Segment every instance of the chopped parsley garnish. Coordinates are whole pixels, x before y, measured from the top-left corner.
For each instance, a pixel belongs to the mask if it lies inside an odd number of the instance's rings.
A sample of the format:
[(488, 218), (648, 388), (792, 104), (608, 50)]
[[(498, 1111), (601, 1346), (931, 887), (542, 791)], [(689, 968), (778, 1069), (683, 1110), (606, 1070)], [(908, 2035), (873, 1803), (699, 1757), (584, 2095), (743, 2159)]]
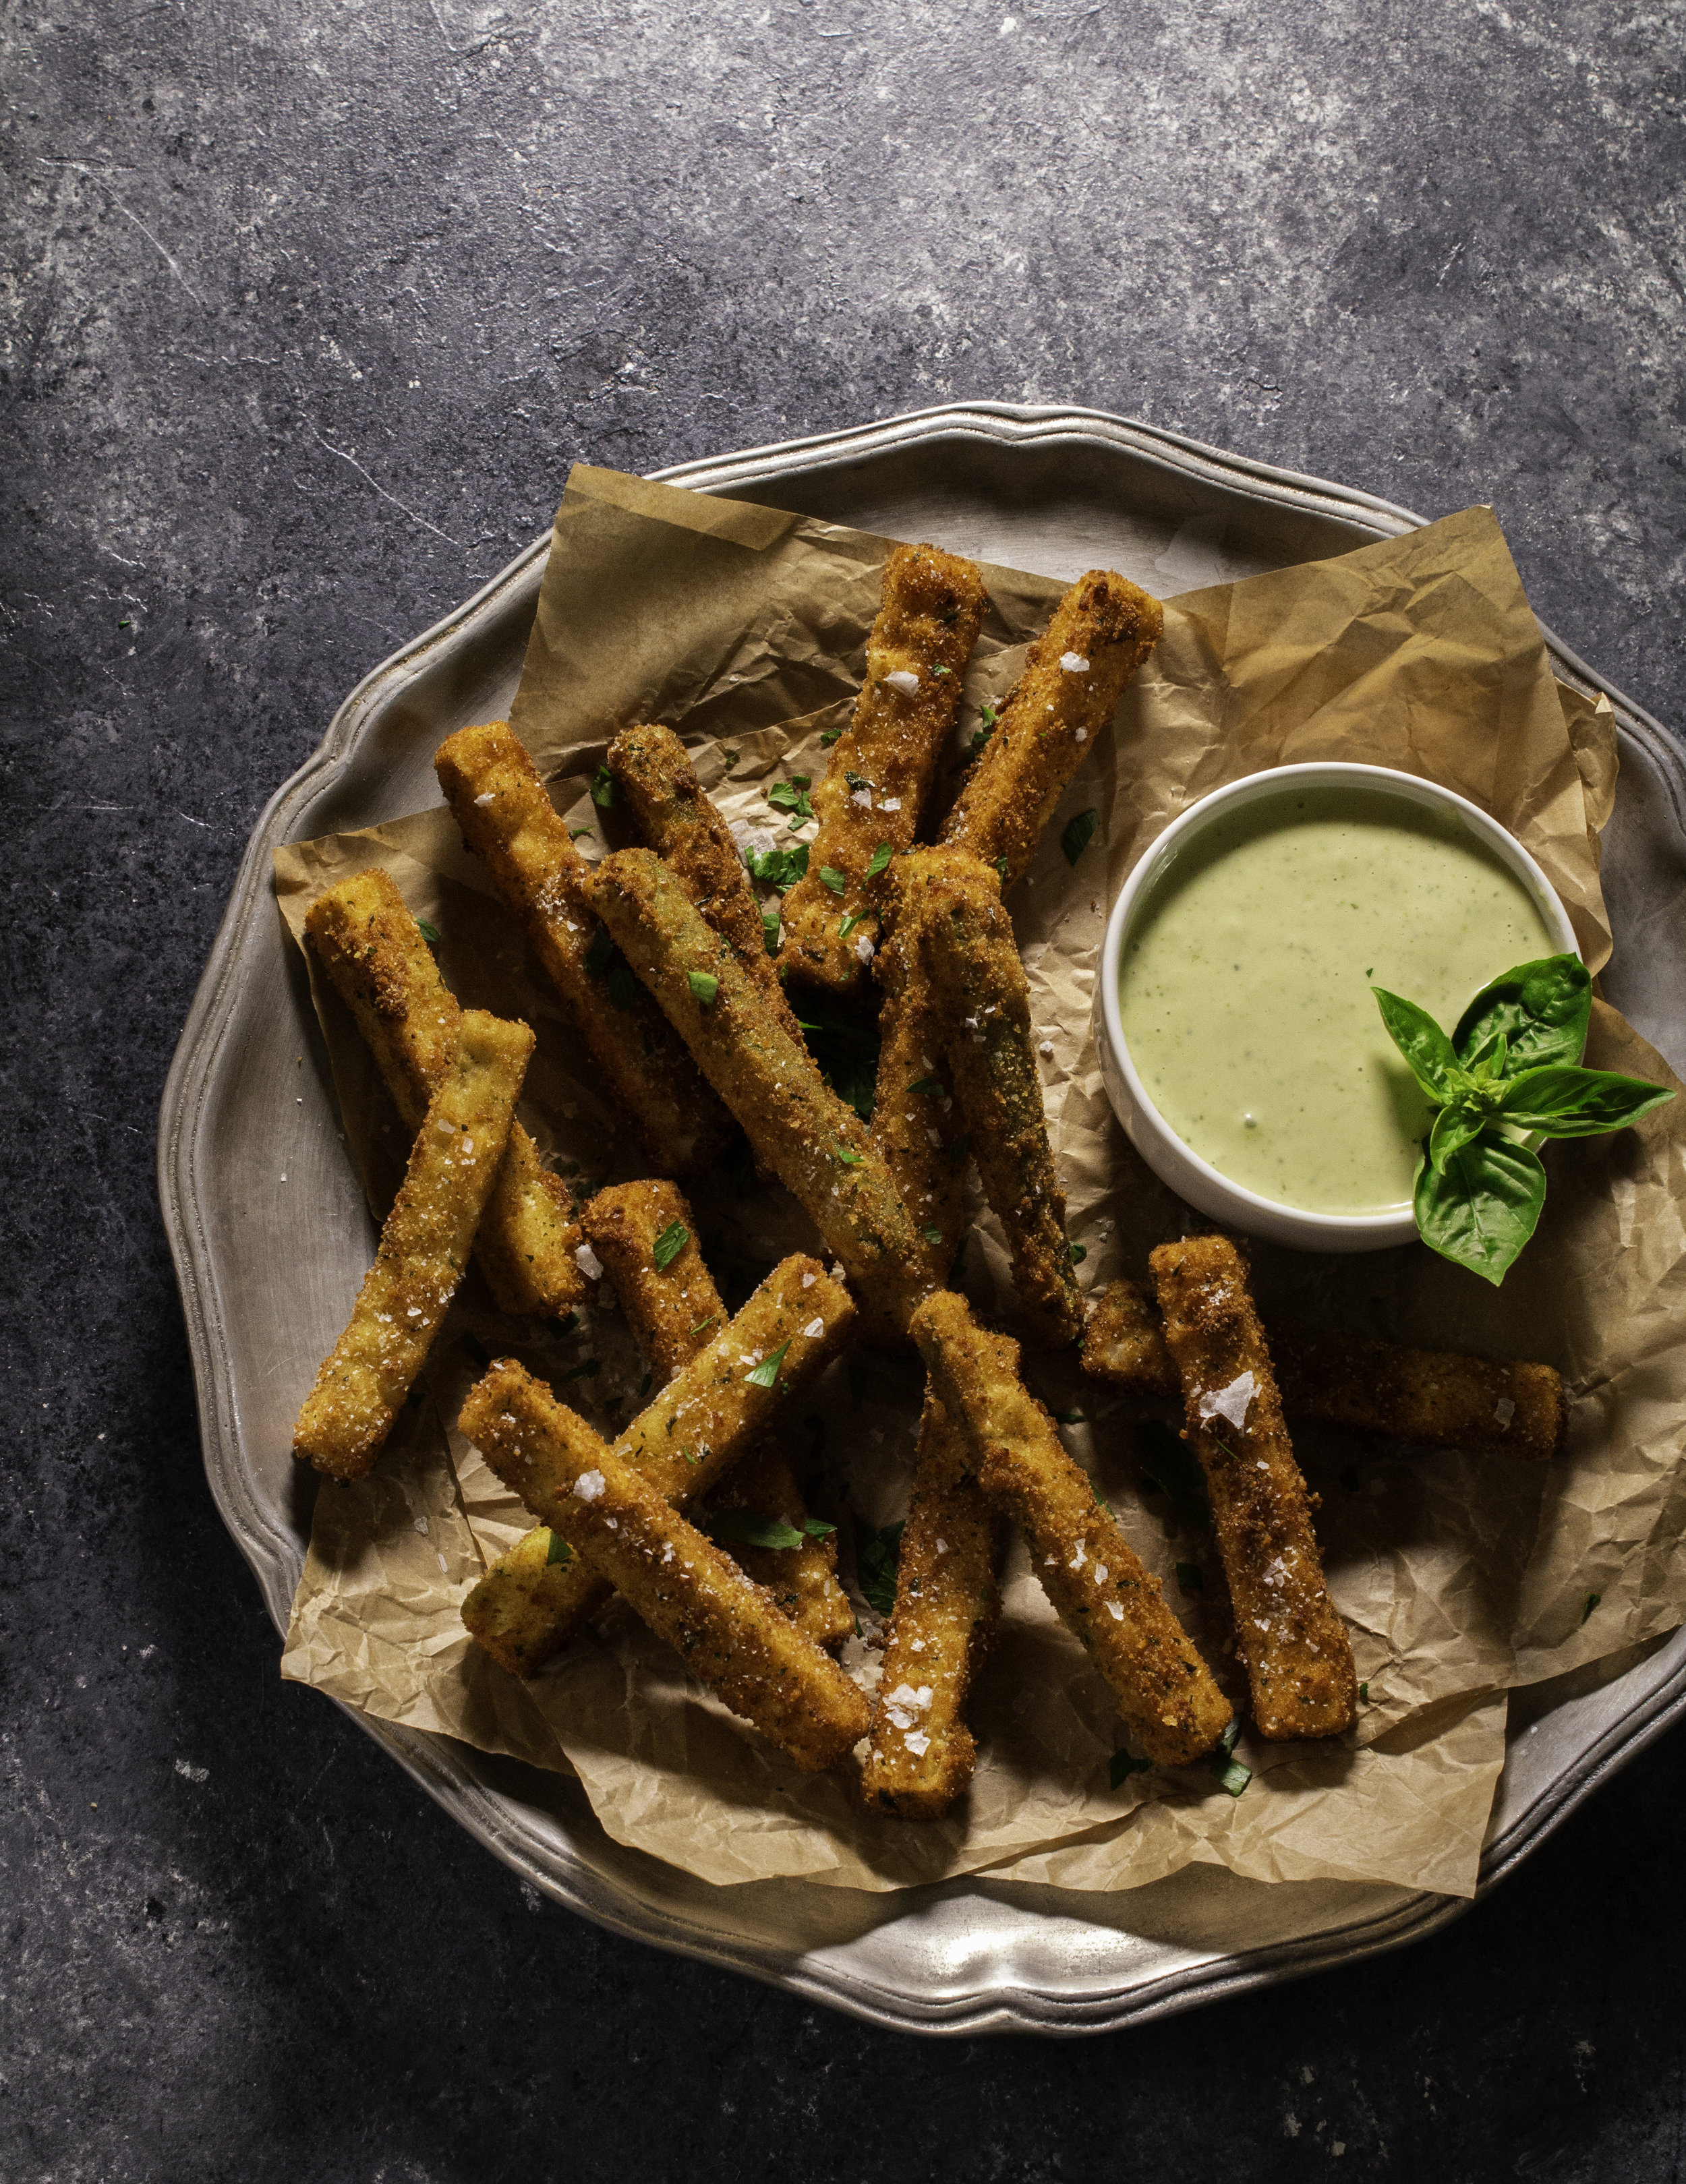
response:
[(808, 1515), (802, 1519), (801, 1529), (811, 1537), (821, 1538), (835, 1533), (837, 1527), (828, 1521)]
[(1068, 824), (1062, 835), (1062, 847), (1068, 863), (1074, 867), (1098, 827), (1099, 816), (1097, 810), (1091, 808), (1075, 816)]
[(1086, 1247), (1080, 1243), (1075, 1243), (1069, 1245), (1069, 1261), (1074, 1266), (1083, 1262), (1087, 1255)]
[(933, 1226), (921, 1228), (920, 1233), (924, 1240), (934, 1247), (941, 1245), (943, 1240), (943, 1233), (941, 1228)]
[(863, 911), (846, 913), (840, 922), (839, 938), (846, 941), (868, 913)]
[(1238, 1720), (1232, 1719), (1220, 1738), (1209, 1765), (1209, 1772), (1224, 1791), (1232, 1797), (1239, 1797), (1253, 1778), (1251, 1770), (1232, 1757), (1240, 1727)]
[(835, 895), (841, 897), (846, 893), (848, 884), (846, 876), (836, 868), (828, 866), (820, 867), (819, 877), (823, 884)]
[(1369, 1685), (1366, 1681), (1359, 1684), (1358, 1688), (1359, 1696), (1361, 1702), (1368, 1702), (1369, 1697)]
[(560, 1533), (552, 1529), (550, 1532), (546, 1558), (547, 1566), (567, 1564), (572, 1558), (572, 1551), (567, 1541)]
[(937, 1078), (929, 1076), (911, 1083), (907, 1089), (913, 1094), (926, 1096), (947, 1097), (946, 1089)]
[(611, 809), (616, 802), (616, 785), (607, 766), (605, 762), (600, 766), (590, 785), (590, 794), (594, 802), (601, 809)]
[(995, 866), (1001, 884), (1004, 887), (1008, 883), (1009, 870), (1009, 861), (1004, 854), (995, 860)]
[(855, 1521), (857, 1568), (863, 1595), (878, 1614), (887, 1617), (894, 1609), (896, 1571), (905, 1519), (877, 1529), (857, 1518)]
[(425, 941), (431, 946), (438, 946), (442, 938), (438, 928), (427, 920), (418, 918), (416, 922)]
[(734, 749), (723, 749), (723, 756), (729, 772), (739, 761), (741, 753)]
[(780, 929), (780, 914), (776, 911), (766, 911), (761, 913), (766, 953), (770, 956), (777, 954)]
[(1163, 1421), (1147, 1420), (1138, 1428), (1137, 1435), (1142, 1482), (1147, 1490), (1169, 1495), (1176, 1522), (1189, 1531), (1208, 1531), (1212, 1526), (1203, 1471), (1179, 1435)]
[(569, 829), (569, 837), (571, 843), (584, 836), (591, 836), (595, 838), (595, 829), (588, 826)]
[(1597, 1592), (1588, 1592), (1586, 1596), (1581, 1620), (1583, 1624), (1588, 1620), (1594, 1611), (1601, 1602), (1602, 1595)]
[(1151, 1770), (1152, 1763), (1148, 1758), (1134, 1757), (1125, 1749), (1121, 1749), (1112, 1755), (1109, 1763), (1109, 1786), (1117, 1789), (1133, 1774)]
[(700, 1321), (687, 1330), (688, 1339), (694, 1339), (706, 1331), (718, 1318), (718, 1314), (711, 1314)]
[(789, 850), (745, 850), (745, 860), (751, 874), (760, 883), (777, 889), (781, 893), (787, 890), (807, 873), (809, 858), (809, 845), (802, 844)]
[(874, 785), (868, 777), (852, 770), (845, 768), (845, 781), (851, 791), (870, 790)]
[(868, 881), (874, 879), (886, 869), (893, 856), (892, 845), (888, 842), (882, 842), (876, 847), (866, 869), (864, 877)]
[(653, 1262), (657, 1271), (665, 1271), (683, 1250), (689, 1240), (689, 1231), (683, 1223), (675, 1220), (662, 1230), (655, 1240), (652, 1249)]
[(813, 816), (809, 793), (812, 782), (812, 776), (799, 775), (776, 784), (767, 792), (767, 800), (776, 808), (788, 811), (792, 815), (789, 823), (793, 831)]
[(593, 1357), (564, 1372), (560, 1377), (565, 1381), (595, 1378), (601, 1369), (601, 1360)]
[(1185, 1594), (1197, 1594), (1203, 1591), (1203, 1577), (1199, 1567), (1192, 1563), (1180, 1562), (1175, 1564), (1175, 1574), (1179, 1590)]
[(822, 732), (820, 738), (822, 744), (828, 748), (835, 745), (845, 731), (841, 727)]
[(934, 667), (932, 671), (933, 675), (936, 677), (950, 677), (952, 671), (947, 666), (939, 665)]
[(774, 1387), (790, 1345), (788, 1339), (779, 1349), (751, 1369), (745, 1377), (745, 1383), (769, 1390)]
[(838, 1158), (846, 1165), (851, 1167), (862, 1164), (864, 1156), (859, 1153), (843, 1147), (838, 1147)]
[(801, 1546), (805, 1534), (782, 1519), (736, 1508), (716, 1511), (707, 1520), (707, 1529), (712, 1536), (762, 1548), (786, 1550)]
[(717, 998), (719, 982), (716, 975), (692, 971), (687, 973), (690, 993), (704, 1008), (710, 1006)]

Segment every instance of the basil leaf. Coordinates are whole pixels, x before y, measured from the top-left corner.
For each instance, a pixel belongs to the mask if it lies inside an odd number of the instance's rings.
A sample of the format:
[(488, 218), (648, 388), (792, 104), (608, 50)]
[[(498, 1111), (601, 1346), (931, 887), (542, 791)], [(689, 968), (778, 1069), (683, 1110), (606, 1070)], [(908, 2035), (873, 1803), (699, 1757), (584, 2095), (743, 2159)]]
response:
[(770, 1389), (774, 1387), (790, 1345), (788, 1339), (783, 1345), (745, 1376), (745, 1384)]
[(1098, 827), (1099, 822), (1098, 810), (1091, 808), (1075, 816), (1068, 824), (1062, 835), (1062, 848), (1069, 865), (1075, 866)]
[(418, 918), (416, 922), (425, 941), (431, 946), (438, 946), (442, 938), (438, 928), (427, 920)]
[(1503, 1033), (1493, 1033), (1463, 1063), (1471, 1076), (1485, 1082), (1492, 1082), (1505, 1076), (1508, 1062), (1508, 1039)]
[(893, 855), (892, 845), (885, 841), (877, 846), (866, 868), (864, 878), (870, 882), (887, 868)]
[(769, 956), (776, 955), (779, 944), (780, 928), (780, 916), (777, 911), (762, 911), (762, 917), (766, 953)]
[(1447, 1159), (1480, 1134), (1488, 1118), (1480, 1112), (1471, 1112), (1460, 1107), (1443, 1107), (1437, 1112), (1428, 1145), (1428, 1158), (1437, 1173), (1443, 1173)]
[(1525, 1070), (1507, 1081), (1499, 1113), (1506, 1124), (1558, 1138), (1599, 1134), (1624, 1128), (1673, 1097), (1672, 1091), (1617, 1073), (1557, 1064)]
[(1147, 1758), (1133, 1757), (1126, 1749), (1121, 1749), (1112, 1755), (1108, 1769), (1109, 1786), (1115, 1790), (1133, 1774), (1151, 1770), (1152, 1762)]
[(1510, 1071), (1555, 1063), (1578, 1063), (1584, 1045), (1591, 1010), (1591, 977), (1576, 956), (1567, 954), (1532, 961), (1513, 967), (1485, 986), (1465, 1009), (1454, 1030), (1453, 1042), (1459, 1058), (1473, 1058), (1495, 1034), (1503, 1033), (1508, 1039)]
[(565, 1565), (572, 1560), (572, 1552), (569, 1545), (561, 1534), (552, 1529), (550, 1533), (546, 1557), (546, 1566)]
[(712, 974), (692, 971), (687, 973), (689, 989), (693, 995), (705, 1009), (711, 1006), (717, 996), (719, 980)]
[(857, 1568), (862, 1593), (874, 1610), (881, 1616), (888, 1616), (894, 1609), (897, 1566), (905, 1519), (879, 1529), (855, 1518)]
[(1546, 1182), (1544, 1167), (1532, 1152), (1488, 1130), (1449, 1156), (1441, 1173), (1426, 1159), (1418, 1170), (1413, 1205), (1420, 1235), (1433, 1250), (1497, 1286), (1535, 1229), (1544, 1198)]
[(616, 802), (616, 788), (614, 781), (606, 763), (600, 765), (590, 785), (590, 794), (594, 802), (601, 809), (611, 809)]
[(655, 1240), (652, 1251), (653, 1262), (657, 1271), (665, 1271), (689, 1240), (689, 1231), (683, 1223), (675, 1220), (662, 1230)]
[(724, 1539), (757, 1547), (784, 1550), (801, 1546), (804, 1534), (784, 1520), (744, 1510), (729, 1509), (713, 1513), (707, 1520), (707, 1531), (717, 1540)]
[(1410, 1067), (1421, 1089), (1438, 1104), (1449, 1103), (1456, 1095), (1459, 1062), (1451, 1041), (1432, 1017), (1417, 1005), (1376, 987), (1371, 988), (1387, 1032)]
[(846, 893), (848, 882), (846, 876), (841, 871), (829, 866), (820, 867), (819, 878), (823, 884), (830, 891), (840, 898)]
[[(809, 1536), (817, 1539), (835, 1534), (837, 1529), (835, 1525), (825, 1520), (808, 1515), (802, 1519), (801, 1530)], [(818, 1420), (809, 1420), (810, 1427), (819, 1424)]]

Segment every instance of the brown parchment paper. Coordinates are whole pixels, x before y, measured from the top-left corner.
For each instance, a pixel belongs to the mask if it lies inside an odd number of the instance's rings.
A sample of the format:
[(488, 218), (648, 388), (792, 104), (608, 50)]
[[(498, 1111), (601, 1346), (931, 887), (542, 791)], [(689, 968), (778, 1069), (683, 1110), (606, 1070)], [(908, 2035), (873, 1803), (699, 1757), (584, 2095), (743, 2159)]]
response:
[[(878, 1891), (975, 1870), (1087, 1891), (1138, 1886), (1198, 1860), (1263, 1880), (1341, 1877), (1468, 1894), (1504, 1752), (1505, 1693), (1639, 1646), (1678, 1624), (1686, 1598), (1680, 1410), (1686, 1387), (1686, 1101), (1611, 1139), (1549, 1148), (1549, 1205), (1538, 1238), (1498, 1293), (1418, 1247), (1337, 1261), (1258, 1246), (1254, 1270), (1267, 1320), (1555, 1362), (1575, 1395), (1568, 1455), (1549, 1469), (1412, 1451), (1325, 1431), (1299, 1437), (1330, 1576), (1369, 1696), (1355, 1733), (1331, 1745), (1240, 1745), (1255, 1781), (1231, 1800), (1199, 1769), (1107, 1780), (1118, 1729), (1104, 1693), (1013, 1546), (1006, 1568), (1002, 1631), (975, 1694), (982, 1758), (969, 1799), (945, 1822), (912, 1828), (862, 1813), (847, 1771), (806, 1778), (723, 1712), (622, 1607), (528, 1684), (503, 1676), (465, 1637), (458, 1609), (482, 1568), (527, 1529), (526, 1515), (451, 1424), (484, 1352), (517, 1351), (609, 1434), (637, 1412), (643, 1368), (611, 1301), (600, 1295), (571, 1333), (500, 1318), (472, 1277), (429, 1361), (426, 1391), (370, 1480), (321, 1492), (282, 1669), (368, 1711), (578, 1775), (606, 1832), (720, 1885), (781, 1875)], [(1616, 753), (1609, 707), (1557, 684), (1493, 514), (1476, 509), (1343, 557), (1184, 595), (1168, 604), (1164, 640), (1121, 705), (1115, 733), (1074, 781), (1013, 904), (1041, 1037), (1050, 1128), (1091, 1284), (1144, 1269), (1149, 1247), (1183, 1228), (1186, 1212), (1135, 1156), (1106, 1106), (1087, 1027), (1106, 907), (1136, 857), (1186, 804), (1221, 782), (1282, 762), (1336, 755), (1398, 766), (1449, 783), (1512, 827), (1552, 877), (1594, 969), (1610, 954), (1596, 839), (1613, 800)], [(831, 525), (579, 466), (563, 499), (513, 721), (591, 855), (623, 838), (586, 792), (614, 731), (642, 718), (674, 726), (726, 816), (758, 841), (802, 839), (765, 798), (777, 779), (823, 770), (822, 733), (848, 717), (890, 542)], [(544, 1152), (584, 1190), (639, 1171), (639, 1153), (573, 1072), (568, 1031), (522, 939), (442, 809), (277, 852), (277, 896), (295, 939), (314, 895), (349, 872), (381, 863), (440, 935), (441, 967), (463, 1000), (525, 1017), (539, 1036), (522, 1112)], [(851, 1532), (905, 1513), (921, 1387), (915, 1362), (865, 1352), (838, 1364), (788, 1424), (816, 1507)], [(1097, 1482), (1229, 1689), (1242, 1696), (1210, 1542), (1180, 1533), (1162, 1497), (1143, 1498), (1131, 1429), (1144, 1410), (1081, 1377), (1072, 1360), (1027, 1355), (1027, 1370)], [(815, 1241), (799, 1208), (771, 1187), (737, 1197), (720, 1181), (691, 1194), (709, 1259), (733, 1303), (778, 1256)], [(407, 1150), (377, 1078), (334, 995), (313, 984), (351, 1150), (378, 1212)], [(986, 567), (991, 607), (968, 679), (957, 760), (986, 699), (1003, 695), (1061, 587), (1041, 577)], [(1010, 1325), (1013, 1306), (999, 1231), (974, 1192), (963, 1286)], [(1588, 1061), (1674, 1081), (1614, 1011), (1598, 1006)], [(1075, 869), (1059, 848), (1067, 819), (1093, 807), (1101, 826)], [(864, 1631), (844, 1658), (870, 1689), (876, 1620), (857, 1596)], [(1176, 1565), (1199, 1569), (1203, 1590), (1179, 1592)]]

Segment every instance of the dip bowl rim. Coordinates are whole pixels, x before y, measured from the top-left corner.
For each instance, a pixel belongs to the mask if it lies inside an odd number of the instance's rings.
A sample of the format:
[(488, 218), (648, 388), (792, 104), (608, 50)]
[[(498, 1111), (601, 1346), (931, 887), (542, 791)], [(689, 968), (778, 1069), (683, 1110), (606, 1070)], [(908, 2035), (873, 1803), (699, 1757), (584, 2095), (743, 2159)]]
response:
[(1410, 1206), (1361, 1213), (1317, 1212), (1265, 1197), (1227, 1178), (1193, 1150), (1158, 1110), (1136, 1070), (1123, 1030), (1118, 974), (1126, 934), (1138, 911), (1173, 860), (1211, 822), (1230, 811), (1299, 785), (1309, 788), (1365, 788), (1398, 794), (1404, 802), (1457, 812), (1480, 841), (1494, 851), (1527, 889), (1556, 944), (1554, 952), (1581, 954), (1568, 914), (1544, 870), (1510, 831), (1474, 801), (1428, 777), (1358, 760), (1320, 760), (1264, 768), (1208, 791), (1163, 828), (1132, 866), (1109, 911), (1100, 952), (1092, 1014), (1100, 1074), (1110, 1106), (1133, 1145), (1162, 1182), (1198, 1211), (1247, 1235), (1312, 1251), (1348, 1253), (1395, 1247), (1418, 1239)]

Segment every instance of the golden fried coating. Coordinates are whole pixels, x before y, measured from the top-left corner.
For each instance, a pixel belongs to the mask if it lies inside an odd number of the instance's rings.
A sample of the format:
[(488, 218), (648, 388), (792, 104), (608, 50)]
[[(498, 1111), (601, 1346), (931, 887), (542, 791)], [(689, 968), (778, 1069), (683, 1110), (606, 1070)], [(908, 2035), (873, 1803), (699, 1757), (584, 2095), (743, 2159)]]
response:
[(779, 1612), (769, 1594), (676, 1513), (661, 1492), (616, 1450), (600, 1441), (595, 1450), (581, 1451), (578, 1434), (553, 1429), (559, 1407), (549, 1390), (512, 1360), (500, 1361), (467, 1396), (461, 1423), (500, 1477), (575, 1552), (617, 1588), (650, 1629), (678, 1650), (686, 1667), (807, 1770), (820, 1770), (840, 1760), (866, 1732), (869, 1713), (863, 1695), (837, 1664)]
[(1064, 1621), (1085, 1646), (1142, 1751), (1156, 1763), (1184, 1764), (1212, 1748), (1232, 1716), (1230, 1706), (1114, 1519), (1097, 1502), (1090, 1479), (1062, 1446), (1047, 1411), (1022, 1385), (1017, 1345), (977, 1326), (963, 1298), (947, 1291), (928, 1297), (913, 1316), (913, 1330), (937, 1397), (966, 1437), (973, 1469), (984, 1492), (1016, 1523), (1028, 1541), (1033, 1569)]
[(1032, 1340), (1048, 1347), (1075, 1342), (1084, 1325), (1082, 1303), (1065, 1230), (1065, 1203), (1049, 1143), (1025, 976), (996, 872), (962, 850), (935, 848), (908, 858), (931, 874), (918, 932), (929, 964), (951, 1082), (986, 1196), (1001, 1223), (1012, 1254), (1013, 1278)]
[[(1456, 1354), (1420, 1351), (1376, 1341), (1302, 1338), (1270, 1331), (1270, 1346), (1283, 1409), (1292, 1418), (1338, 1425), (1427, 1446), (1503, 1453), (1545, 1462), (1560, 1452), (1567, 1430), (1567, 1401), (1560, 1374), (1543, 1363), (1494, 1362)], [(1145, 1286), (1121, 1278), (1110, 1284), (1090, 1316), (1082, 1354), (1083, 1368), (1091, 1375), (1144, 1395), (1179, 1394), (1180, 1384), (1157, 1306)]]
[(964, 848), (994, 868), (1004, 859), (1003, 889), (1028, 868), (1041, 833), (1080, 764), (1108, 731), (1122, 691), (1158, 643), (1164, 625), (1160, 603), (1120, 576), (1091, 570), (1068, 591), (1056, 607), (1048, 628), (1029, 650), (1024, 668), (941, 832), (941, 841)]
[(1292, 1452), (1266, 1344), (1238, 1251), (1226, 1238), (1206, 1235), (1160, 1246), (1149, 1256), (1169, 1349), (1178, 1367), (1185, 1405), (1186, 1432), (1207, 1476), (1215, 1535), (1234, 1609), (1237, 1650), (1249, 1674), (1254, 1721), (1262, 1736), (1276, 1740), (1330, 1736), (1349, 1729), (1356, 1716), (1357, 1685), (1350, 1643), (1326, 1587), (1308, 1493)]
[(934, 1283), (944, 1283), (952, 1266), (964, 1223), (964, 1181), (967, 1152), (952, 1095), (936, 1000), (918, 930), (925, 894), (918, 855), (902, 858), (890, 867), (885, 938), (874, 962), (874, 974), (885, 995), (879, 1020), (880, 1042), (871, 1133), (924, 1245)]
[[(664, 1383), (689, 1362), (725, 1323), (724, 1306), (696, 1245), (692, 1210), (676, 1185), (664, 1181), (622, 1184), (600, 1192), (581, 1210), (584, 1231), (612, 1280), (634, 1339)], [(788, 1460), (771, 1445), (751, 1453), (736, 1465), (712, 1496), (713, 1509), (740, 1512), (740, 1522), (752, 1518), (783, 1524), (799, 1535), (796, 1545), (761, 1546), (734, 1535), (728, 1544), (735, 1561), (770, 1591), (791, 1619), (818, 1643), (838, 1641), (854, 1629), (853, 1612), (836, 1576), (836, 1541), (832, 1532), (810, 1533), (808, 1512)]]
[[(855, 1306), (848, 1294), (811, 1257), (796, 1253), (776, 1267), (734, 1318), (684, 1367), (616, 1441), (614, 1450), (678, 1507), (705, 1491), (763, 1437), (782, 1409), (840, 1350), (856, 1323)], [(466, 1597), (461, 1615), (470, 1633), (511, 1674), (532, 1675), (571, 1633), (602, 1607), (610, 1588), (583, 1565), (558, 1552), (541, 1525), (494, 1564)], [(779, 1364), (772, 1386), (750, 1377), (776, 1357)], [(557, 1406), (563, 1424), (574, 1415)]]
[(957, 720), (963, 676), (989, 602), (976, 566), (929, 545), (896, 547), (885, 567), (881, 608), (868, 638), (866, 676), (850, 724), (830, 752), (826, 771), (811, 799), (819, 824), (807, 874), (785, 896), (780, 967), (799, 982), (841, 994), (860, 989), (879, 934), (883, 871), (868, 876), (875, 855), (886, 849), (893, 856), (910, 845), (942, 749)]
[(611, 855), (596, 869), (591, 901), (634, 970), (653, 994), (724, 1103), (743, 1125), (756, 1155), (797, 1198), (856, 1286), (866, 1331), (885, 1341), (903, 1339), (912, 1307), (931, 1284), (926, 1256), (891, 1175), (857, 1114), (830, 1089), (804, 1045), (790, 1035), (725, 942), (705, 923), (673, 875), (650, 851), (634, 850)]
[(1000, 1607), (996, 1573), (1003, 1533), (1001, 1519), (969, 1472), (965, 1437), (928, 1389), (920, 1424), (915, 1486), (901, 1541), (895, 1604), (888, 1628), (863, 1786), (868, 1805), (899, 1819), (941, 1818), (970, 1782), (976, 1745), (964, 1714), (972, 1680), (990, 1641)]
[(414, 1382), (467, 1263), (475, 1230), (502, 1162), (516, 1101), (534, 1039), (529, 1028), (469, 1010), (461, 1017), (456, 1051), (426, 1109), (399, 1192), (382, 1229), (377, 1256), (364, 1281), (345, 1329), (321, 1367), (294, 1429), (293, 1454), (343, 1481), (367, 1474)]
[(801, 1034), (768, 952), (761, 911), (741, 856), (723, 818), (700, 784), (678, 738), (665, 727), (640, 726), (625, 729), (610, 745), (606, 760), (645, 843), (667, 862), (706, 920), (729, 942), (745, 971), (758, 983), (793, 1038)]
[[(318, 898), (305, 916), (305, 932), (314, 953), (356, 1020), (405, 1124), (414, 1135), (427, 1105), (456, 1052), (461, 1013), (398, 889), (385, 871), (376, 867), (343, 882)], [(473, 1252), (500, 1310), (513, 1313), (561, 1313), (583, 1299), (588, 1286), (574, 1256), (581, 1237), (564, 1184), (543, 1167), (536, 1145), (518, 1121), (511, 1126), (505, 1153), (477, 1233)]]
[(524, 748), (505, 724), (497, 722), (461, 729), (439, 747), (433, 764), (466, 844), (482, 858), (505, 901), (522, 921), (531, 944), (577, 1027), (606, 1099), (636, 1124), (658, 1173), (677, 1174), (706, 1169), (723, 1153), (730, 1133), (725, 1117), (660, 1015), (641, 993), (622, 990), (592, 952), (598, 929), (589, 903), (589, 868), (573, 844)]

